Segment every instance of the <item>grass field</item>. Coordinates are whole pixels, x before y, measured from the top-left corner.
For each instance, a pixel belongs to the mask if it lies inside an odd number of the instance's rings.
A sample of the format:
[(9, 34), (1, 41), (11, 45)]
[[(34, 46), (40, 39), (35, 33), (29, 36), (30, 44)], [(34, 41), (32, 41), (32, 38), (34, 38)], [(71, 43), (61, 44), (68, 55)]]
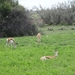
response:
[[(75, 30), (70, 30), (70, 28), (68, 27), (66, 27), (66, 30), (59, 30), (57, 29), (61, 27), (53, 27), (54, 29), (54, 31), (47, 31), (47, 27), (40, 29), (43, 31), (44, 35), (42, 35), (41, 41), (39, 44), (37, 41), (36, 36), (31, 36), (19, 37), (15, 37), (16, 42), (18, 43), (17, 48), (14, 49), (14, 48), (7, 47), (5, 46), (6, 42), (6, 38), (1, 38), (0, 41), (0, 75), (75, 75)], [(48, 55), (54, 55), (54, 51), (57, 50), (58, 50), (59, 54), (57, 58), (44, 61), (41, 61), (40, 58), (41, 56)]]

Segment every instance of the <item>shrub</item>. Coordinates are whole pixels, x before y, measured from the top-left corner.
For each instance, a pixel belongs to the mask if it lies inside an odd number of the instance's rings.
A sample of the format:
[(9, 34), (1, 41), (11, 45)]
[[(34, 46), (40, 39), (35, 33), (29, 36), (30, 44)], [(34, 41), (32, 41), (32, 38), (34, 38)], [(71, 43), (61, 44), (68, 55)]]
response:
[(21, 36), (28, 35), (32, 35), (36, 34), (37, 30), (36, 26), (32, 25), (31, 21), (29, 17), (29, 13), (28, 15), (29, 12), (26, 10), (24, 10), (26, 9), (21, 6), (16, 6), (18, 7), (14, 8), (8, 16), (3, 24), (4, 27), (3, 28), (4, 32), (8, 35), (6, 36)]

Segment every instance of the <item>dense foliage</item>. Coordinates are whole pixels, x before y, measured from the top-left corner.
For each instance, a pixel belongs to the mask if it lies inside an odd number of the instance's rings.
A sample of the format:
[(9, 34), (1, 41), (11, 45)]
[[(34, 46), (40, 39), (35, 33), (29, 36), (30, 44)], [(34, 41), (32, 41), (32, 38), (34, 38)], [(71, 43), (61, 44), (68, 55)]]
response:
[(40, 6), (41, 10), (37, 10), (37, 11), (40, 15), (44, 22), (45, 23), (50, 25), (54, 24), (53, 25), (63, 24), (61, 25), (71, 25), (75, 24), (75, 0), (71, 1), (60, 3), (57, 5), (52, 6), (52, 7), (50, 10), (49, 8), (47, 9), (42, 8), (42, 6)]
[(37, 31), (34, 31), (36, 27), (33, 25), (32, 24), (30, 18), (28, 16), (28, 11), (24, 11), (26, 10), (24, 8), (20, 6), (20, 9), (19, 7), (18, 9), (19, 6), (17, 7), (11, 11), (10, 15), (9, 13), (7, 20), (6, 18), (6, 21), (3, 26), (4, 26), (4, 30), (3, 28), (4, 32), (8, 35), (6, 36), (18, 36), (29, 35), (33, 35), (37, 33)]
[(70, 1), (61, 3), (57, 3), (59, 4), (57, 5), (52, 6), (52, 8), (46, 8), (48, 9), (43, 8), (40, 4), (40, 10), (36, 7), (35, 6), (36, 10), (35, 11), (31, 10), (30, 11), (26, 9), (22, 6), (18, 4), (18, 0), (17, 1), (15, 0), (6, 0), (8, 1), (4, 0), (0, 0), (0, 37), (14, 36), (18, 36), (31, 35), (35, 35), (38, 31), (36, 26), (43, 27), (49, 25), (75, 25), (75, 0)]
[(7, 0), (9, 1), (2, 1), (1, 5), (0, 6), (1, 7), (0, 14), (0, 18), (1, 20), (0, 25), (0, 29), (1, 33), (0, 31), (0, 37), (17, 36), (32, 35), (35, 35), (37, 33), (37, 29), (35, 25), (33, 25), (29, 16), (29, 11), (22, 6), (17, 3), (19, 2), (14, 2), (11, 0)]
[(0, 0), (0, 26), (4, 21), (4, 20), (8, 15), (11, 11), (12, 9), (18, 5), (18, 4), (17, 0), (15, 3), (14, 0)]

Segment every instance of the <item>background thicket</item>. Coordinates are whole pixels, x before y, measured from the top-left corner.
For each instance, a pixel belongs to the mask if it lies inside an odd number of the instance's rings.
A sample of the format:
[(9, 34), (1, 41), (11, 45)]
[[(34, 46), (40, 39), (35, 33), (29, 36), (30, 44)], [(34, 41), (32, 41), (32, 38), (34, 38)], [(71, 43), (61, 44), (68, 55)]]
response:
[(16, 36), (18, 36), (31, 35), (35, 35), (37, 33), (37, 29), (35, 25), (32, 24), (31, 19), (29, 15), (29, 11), (22, 6), (18, 4), (18, 1), (10, 0), (6, 0), (8, 1), (5, 0), (3, 1), (1, 1), (0, 6), (1, 10), (0, 11), (0, 37)]
[(39, 15), (40, 15), (44, 22), (45, 23), (50, 25), (54, 24), (52, 25), (59, 25), (57, 24), (66, 25), (71, 25), (75, 24), (75, 0), (70, 1), (61, 3), (56, 4), (58, 5), (53, 5), (51, 9), (50, 8), (44, 9), (40, 4), (40, 11), (37, 7), (37, 11)]
[(46, 8), (46, 9), (44, 8), (40, 5), (39, 4), (40, 9), (36, 7), (35, 7), (30, 10), (27, 9), (20, 5), (19, 4), (18, 0), (17, 1), (15, 0), (0, 0), (0, 37), (16, 36), (21, 36), (30, 35), (34, 35), (38, 33), (39, 32), (41, 32), (38, 29), (38, 27), (42, 27), (50, 25), (71, 25), (69, 26), (75, 25), (75, 0), (70, 1), (61, 3), (59, 3), (56, 5), (54, 5), (50, 8)]

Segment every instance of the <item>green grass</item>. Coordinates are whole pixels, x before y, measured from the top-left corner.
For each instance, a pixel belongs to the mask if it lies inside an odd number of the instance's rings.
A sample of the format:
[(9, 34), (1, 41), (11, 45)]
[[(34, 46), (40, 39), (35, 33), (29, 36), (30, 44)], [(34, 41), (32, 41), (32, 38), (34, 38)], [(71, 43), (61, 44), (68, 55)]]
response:
[[(60, 31), (56, 29), (59, 27), (54, 27), (55, 31), (47, 31), (47, 26), (46, 28), (42, 28), (42, 29), (45, 34), (46, 35), (42, 35), (41, 41), (39, 44), (37, 41), (36, 36), (31, 36), (19, 37), (15, 37), (15, 39), (18, 44), (16, 49), (8, 47), (5, 46), (6, 42), (6, 38), (1, 38), (0, 41), (0, 75), (75, 75), (75, 30), (70, 30), (68, 27), (67, 30)], [(54, 50), (58, 50), (59, 54), (59, 56), (57, 58), (45, 61), (41, 61), (40, 58), (41, 56), (46, 55), (54, 55)]]

